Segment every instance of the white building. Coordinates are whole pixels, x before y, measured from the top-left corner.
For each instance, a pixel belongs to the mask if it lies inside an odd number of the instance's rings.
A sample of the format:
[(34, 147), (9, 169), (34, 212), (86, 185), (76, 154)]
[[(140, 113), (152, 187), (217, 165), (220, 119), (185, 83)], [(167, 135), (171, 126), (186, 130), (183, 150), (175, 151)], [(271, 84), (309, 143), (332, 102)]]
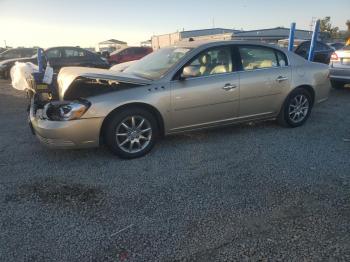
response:
[(190, 38), (194, 40), (208, 40), (212, 39), (221, 40), (225, 40), (232, 39), (232, 35), (236, 32), (238, 32), (238, 30), (219, 28), (214, 28), (210, 29), (204, 29), (198, 30), (184, 31), (167, 34), (161, 35), (156, 35), (151, 38), (152, 43), (152, 47), (155, 51), (160, 48), (172, 45), (182, 41), (188, 41)]
[(112, 39), (98, 43), (98, 51), (102, 52), (103, 51), (107, 51), (111, 52), (127, 47), (127, 43), (119, 40), (113, 39)]

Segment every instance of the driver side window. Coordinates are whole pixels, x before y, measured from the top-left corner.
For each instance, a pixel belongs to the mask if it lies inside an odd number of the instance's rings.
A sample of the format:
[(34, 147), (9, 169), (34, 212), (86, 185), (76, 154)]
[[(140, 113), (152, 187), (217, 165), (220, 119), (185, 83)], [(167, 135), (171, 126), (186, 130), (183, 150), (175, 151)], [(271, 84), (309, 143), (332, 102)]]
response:
[(194, 77), (199, 77), (227, 73), (232, 72), (232, 60), (231, 51), (230, 47), (221, 47), (208, 50), (201, 53), (190, 63), (185, 66), (190, 66), (196, 73)]

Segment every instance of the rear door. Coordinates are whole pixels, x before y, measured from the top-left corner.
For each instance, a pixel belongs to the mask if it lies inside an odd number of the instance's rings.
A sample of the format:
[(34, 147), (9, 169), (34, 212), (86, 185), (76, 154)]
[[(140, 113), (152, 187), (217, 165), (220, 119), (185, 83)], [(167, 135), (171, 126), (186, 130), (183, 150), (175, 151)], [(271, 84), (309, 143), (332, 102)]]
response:
[(287, 56), (282, 52), (273, 48), (263, 46), (247, 45), (239, 45), (239, 53), (241, 62), (240, 81), (240, 99), (239, 116), (242, 118), (258, 118), (266, 116), (275, 115), (279, 112), (282, 103), (286, 92), (290, 87), (291, 73), (291, 69), (288, 63)]
[[(186, 66), (190, 66), (198, 69), (198, 75), (185, 79), (174, 79), (171, 83), (172, 122), (171, 131), (175, 131), (200, 128), (204, 126), (216, 125), (227, 121), (231, 121), (238, 116), (239, 100), (239, 75), (233, 63), (232, 55), (230, 46), (224, 46), (209, 49), (194, 57)], [(181, 68), (179, 72), (183, 72)]]

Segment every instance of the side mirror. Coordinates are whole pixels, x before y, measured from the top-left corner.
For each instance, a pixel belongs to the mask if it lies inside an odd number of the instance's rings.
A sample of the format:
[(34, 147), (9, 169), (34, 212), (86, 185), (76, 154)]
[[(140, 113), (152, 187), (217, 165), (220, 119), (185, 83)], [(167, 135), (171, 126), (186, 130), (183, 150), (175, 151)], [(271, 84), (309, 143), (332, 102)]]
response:
[(181, 75), (181, 79), (186, 79), (188, 78), (200, 76), (200, 72), (198, 68), (194, 66), (187, 66), (183, 68), (183, 71)]

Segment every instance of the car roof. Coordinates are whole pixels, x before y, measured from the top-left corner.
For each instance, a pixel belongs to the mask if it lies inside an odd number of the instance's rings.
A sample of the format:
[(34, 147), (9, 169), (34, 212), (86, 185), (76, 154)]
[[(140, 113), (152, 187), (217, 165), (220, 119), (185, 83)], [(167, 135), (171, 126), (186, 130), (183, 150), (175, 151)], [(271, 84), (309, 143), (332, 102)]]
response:
[(199, 41), (189, 41), (187, 42), (183, 41), (173, 45), (173, 47), (192, 48), (197, 48), (201, 47), (204, 48), (208, 48), (223, 45), (232, 45), (236, 44), (243, 45), (255, 45), (268, 47), (277, 49), (282, 51), (286, 51), (286, 49), (280, 47), (276, 44), (270, 44), (252, 41), (232, 40), (220, 40), (222, 41), (214, 40), (201, 40)]
[(84, 49), (78, 46), (53, 46), (55, 47), (51, 47), (44, 49), (47, 50), (57, 48), (71, 48), (82, 49)]

